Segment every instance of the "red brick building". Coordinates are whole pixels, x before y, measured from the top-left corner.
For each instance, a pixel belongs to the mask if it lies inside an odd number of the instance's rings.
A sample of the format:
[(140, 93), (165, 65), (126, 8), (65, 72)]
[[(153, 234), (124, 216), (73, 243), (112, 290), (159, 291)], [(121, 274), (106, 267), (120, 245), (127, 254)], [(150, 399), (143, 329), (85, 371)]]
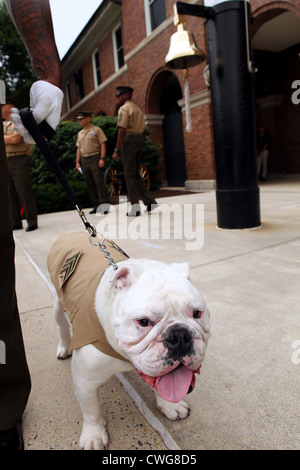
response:
[[(189, 189), (205, 189), (214, 187), (215, 174), (210, 89), (206, 82), (204, 71), (208, 60), (189, 70), (189, 83), (191, 102), (192, 132), (187, 133), (185, 127), (185, 113), (182, 71), (173, 71), (165, 66), (164, 59), (169, 49), (170, 37), (176, 30), (173, 21), (173, 10), (174, 0), (103, 0), (98, 9), (62, 60), (65, 97), (62, 120), (73, 119), (79, 109), (109, 115), (116, 115), (116, 87), (120, 85), (131, 85), (134, 89), (133, 101), (143, 109), (152, 139), (159, 144), (164, 162), (162, 170), (164, 179), (169, 186), (185, 186)], [(269, 173), (278, 174), (300, 173), (300, 7), (300, 0), (283, 0), (279, 1), (251, 0), (252, 23), (250, 32), (254, 54), (254, 62), (258, 70), (255, 75), (255, 94), (257, 123), (262, 123), (270, 133), (272, 140), (269, 161)], [(185, 29), (193, 32), (198, 46), (207, 54), (205, 19), (187, 16)], [(191, 4), (203, 4), (203, 1), (187, 1)]]

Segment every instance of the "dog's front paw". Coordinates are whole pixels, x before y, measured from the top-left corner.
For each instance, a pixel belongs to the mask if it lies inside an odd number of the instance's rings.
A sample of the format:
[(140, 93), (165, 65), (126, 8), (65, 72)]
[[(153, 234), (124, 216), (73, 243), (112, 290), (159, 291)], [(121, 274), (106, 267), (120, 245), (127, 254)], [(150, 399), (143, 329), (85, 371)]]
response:
[(190, 410), (189, 406), (186, 402), (182, 401), (181, 401), (177, 403), (172, 403), (167, 401), (163, 399), (157, 394), (156, 395), (156, 399), (157, 405), (160, 411), (165, 414), (166, 417), (171, 420), (176, 420), (183, 419), (189, 416), (190, 412)]
[(63, 346), (61, 342), (58, 345), (57, 349), (56, 356), (58, 359), (65, 359), (71, 356), (72, 354), (72, 353), (68, 348), (68, 347)]
[(94, 426), (90, 425), (85, 428), (82, 432), (79, 443), (80, 448), (84, 450), (100, 450), (107, 449), (109, 443), (109, 439), (105, 428), (101, 425), (96, 425)]

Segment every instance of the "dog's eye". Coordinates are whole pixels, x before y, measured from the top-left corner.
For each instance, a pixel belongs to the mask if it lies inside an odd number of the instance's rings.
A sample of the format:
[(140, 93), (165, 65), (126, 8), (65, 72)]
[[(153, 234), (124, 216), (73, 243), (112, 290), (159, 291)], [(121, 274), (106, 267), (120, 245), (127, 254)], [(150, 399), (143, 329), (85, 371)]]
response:
[(201, 310), (197, 309), (196, 308), (193, 312), (193, 318), (199, 319), (200, 318), (201, 318), (203, 312)]
[(139, 319), (138, 322), (140, 326), (145, 327), (149, 326), (150, 322), (151, 321), (147, 318), (141, 318), (143, 319)]

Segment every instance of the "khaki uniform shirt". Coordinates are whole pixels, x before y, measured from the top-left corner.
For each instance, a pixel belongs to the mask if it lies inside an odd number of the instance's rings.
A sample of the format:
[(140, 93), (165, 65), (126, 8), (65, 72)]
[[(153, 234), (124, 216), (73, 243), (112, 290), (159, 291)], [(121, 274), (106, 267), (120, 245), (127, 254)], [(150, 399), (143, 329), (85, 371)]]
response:
[[(57, 291), (59, 299), (67, 312), (73, 328), (73, 334), (70, 347), (71, 351), (88, 344), (93, 344), (99, 350), (108, 355), (122, 360), (127, 361), (124, 357), (119, 354), (111, 347), (106, 338), (105, 333), (95, 311), (95, 294), (101, 278), (108, 266), (108, 262), (97, 246), (92, 245), (89, 241), (88, 234), (83, 232), (79, 233), (66, 234), (57, 240), (51, 249), (48, 256), (48, 267), (51, 279)], [(127, 259), (127, 257), (111, 246), (106, 242), (107, 249), (111, 255), (115, 262)]]
[[(6, 155), (8, 158), (12, 156), (21, 155), (25, 155), (23, 154), (30, 156), (32, 151), (32, 146), (33, 145), (25, 143), (22, 139), (22, 141), (16, 144), (6, 144), (5, 147), (6, 151)], [(3, 127), (4, 135), (8, 135), (17, 134), (17, 133), (14, 129), (14, 124), (10, 121), (4, 121), (3, 123)]]
[(126, 129), (126, 135), (135, 134), (143, 134), (145, 128), (145, 124), (144, 115), (141, 109), (132, 102), (133, 101), (127, 100), (125, 104), (121, 106), (118, 112), (118, 121), (117, 126), (122, 127)]
[(77, 139), (76, 146), (80, 148), (83, 157), (88, 156), (92, 154), (100, 153), (101, 143), (108, 141), (102, 129), (96, 126), (91, 126), (91, 128), (87, 130), (83, 129), (78, 133)]

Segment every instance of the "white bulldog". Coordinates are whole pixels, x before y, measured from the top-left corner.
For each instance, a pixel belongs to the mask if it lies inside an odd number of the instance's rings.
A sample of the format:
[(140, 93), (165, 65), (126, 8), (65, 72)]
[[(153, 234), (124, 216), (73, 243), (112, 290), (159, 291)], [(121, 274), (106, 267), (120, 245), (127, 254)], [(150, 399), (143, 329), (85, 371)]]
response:
[[(76, 273), (85, 258), (87, 251), (92, 253), (94, 270), (101, 271), (100, 264), (104, 257), (100, 250), (90, 244), (86, 234), (80, 234), (80, 243), (76, 246), (74, 235), (72, 239), (67, 235), (58, 240), (49, 253), (48, 262), (49, 272), (54, 283), (59, 271), (61, 286), (56, 286), (57, 295), (54, 310), (60, 333), (60, 340), (57, 351), (57, 358), (64, 359), (70, 355), (70, 342), (73, 350), (72, 361), (72, 376), (75, 393), (83, 412), (83, 426), (79, 446), (84, 449), (100, 449), (107, 448), (109, 441), (101, 411), (98, 388), (114, 374), (129, 371), (134, 367), (142, 378), (154, 388), (158, 408), (171, 420), (187, 418), (190, 409), (183, 399), (195, 386), (195, 373), (199, 373), (205, 355), (207, 343), (210, 335), (209, 312), (201, 294), (189, 279), (189, 267), (187, 263), (168, 265), (162, 262), (145, 259), (126, 258), (117, 263), (118, 267), (116, 271), (105, 262), (104, 273), (96, 285), (94, 293), (88, 294), (87, 288), (93, 281), (86, 281), (86, 286), (82, 285), (83, 280), (75, 281)], [(109, 345), (115, 352), (114, 357), (100, 351), (93, 339), (91, 343), (78, 347), (82, 341), (72, 346), (73, 339), (70, 332), (70, 324), (64, 314), (64, 292), (69, 284), (73, 304), (70, 308), (72, 321), (77, 318), (79, 306), (82, 299), (91, 299), (91, 311), (94, 307), (96, 320), (103, 329)], [(65, 258), (67, 264), (58, 262), (57, 246), (62, 247), (62, 240), (66, 242), (69, 250)], [(66, 266), (74, 261), (75, 269), (66, 275)], [(78, 294), (74, 294), (76, 281), (82, 291)], [(86, 304), (83, 309), (86, 313)]]

